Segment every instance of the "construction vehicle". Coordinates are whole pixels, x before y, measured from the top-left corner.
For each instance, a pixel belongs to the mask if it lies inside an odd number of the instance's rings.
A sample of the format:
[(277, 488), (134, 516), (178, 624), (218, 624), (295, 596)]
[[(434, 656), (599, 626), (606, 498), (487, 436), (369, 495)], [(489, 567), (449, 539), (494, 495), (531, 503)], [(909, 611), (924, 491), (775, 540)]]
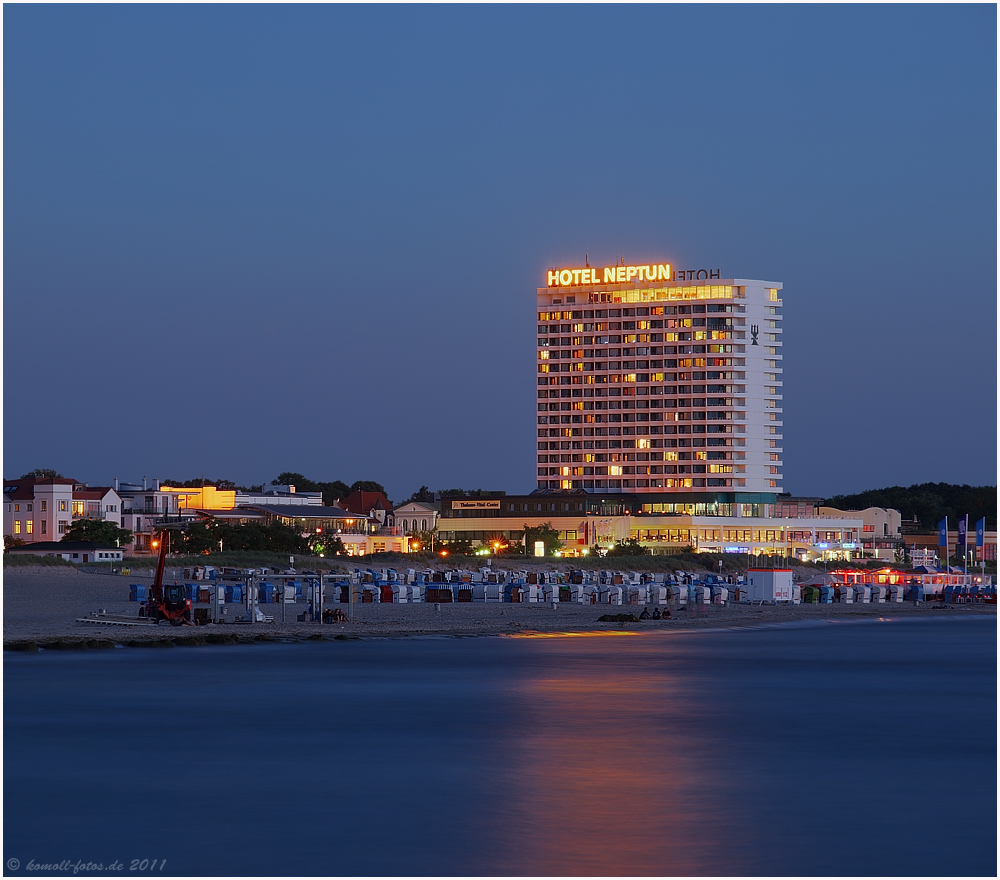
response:
[(159, 553), (154, 581), (150, 588), (148, 600), (140, 605), (138, 617), (158, 622), (166, 621), (175, 626), (193, 624), (192, 615), (192, 603), (186, 596), (186, 590), (183, 584), (163, 585), (163, 574), (168, 544), (164, 526), (154, 539), (159, 541)]

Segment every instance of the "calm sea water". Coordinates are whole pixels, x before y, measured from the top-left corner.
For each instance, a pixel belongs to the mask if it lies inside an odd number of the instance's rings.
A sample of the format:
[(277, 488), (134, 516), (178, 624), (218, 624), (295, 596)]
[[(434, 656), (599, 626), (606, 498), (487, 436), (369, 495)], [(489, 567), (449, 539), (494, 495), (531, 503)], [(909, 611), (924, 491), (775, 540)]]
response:
[(996, 875), (996, 621), (983, 619), (856, 623), (734, 631), (578, 638), (417, 639), (4, 656), (4, 857), (8, 874), (25, 874), (28, 863), (121, 862), (128, 876), (133, 859), (166, 860), (165, 874), (312, 875), (614, 875)]

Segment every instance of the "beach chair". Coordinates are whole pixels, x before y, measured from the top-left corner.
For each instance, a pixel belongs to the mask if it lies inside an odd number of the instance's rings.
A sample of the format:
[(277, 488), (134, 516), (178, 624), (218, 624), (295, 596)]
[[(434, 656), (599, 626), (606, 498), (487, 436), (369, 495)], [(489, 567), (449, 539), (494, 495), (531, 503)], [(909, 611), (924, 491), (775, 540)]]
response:
[(886, 590), (885, 586), (876, 584), (871, 586), (870, 599), (871, 604), (880, 604), (885, 603), (886, 595)]
[(648, 587), (649, 600), (651, 604), (658, 605), (665, 605), (667, 602), (667, 589), (664, 585), (654, 583)]

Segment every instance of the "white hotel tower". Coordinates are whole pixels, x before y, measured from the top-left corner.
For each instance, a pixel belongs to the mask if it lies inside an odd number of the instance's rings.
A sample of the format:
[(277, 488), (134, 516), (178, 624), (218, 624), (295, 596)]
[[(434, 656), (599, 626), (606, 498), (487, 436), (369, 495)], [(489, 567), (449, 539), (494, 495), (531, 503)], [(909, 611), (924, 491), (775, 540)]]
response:
[(761, 516), (782, 489), (782, 285), (776, 282), (721, 278), (720, 270), (673, 270), (668, 264), (641, 266), (549, 270), (546, 285), (537, 290), (537, 488), (542, 489), (581, 489), (603, 495), (644, 495), (647, 513), (714, 513), (718, 515)]

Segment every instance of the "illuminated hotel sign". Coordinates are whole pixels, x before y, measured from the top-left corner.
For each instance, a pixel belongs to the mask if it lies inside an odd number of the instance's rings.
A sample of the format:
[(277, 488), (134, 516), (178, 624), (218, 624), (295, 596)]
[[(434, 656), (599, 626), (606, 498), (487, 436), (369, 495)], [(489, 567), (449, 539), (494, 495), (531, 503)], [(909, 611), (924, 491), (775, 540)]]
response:
[(501, 504), (499, 500), (482, 500), (476, 501), (454, 500), (450, 504), (453, 510), (460, 509), (466, 510), (473, 509), (479, 510), (484, 509), (500, 509)]
[(570, 269), (550, 269), (547, 273), (547, 287), (559, 287), (640, 282), (715, 279), (721, 278), (721, 269), (680, 270), (674, 273), (670, 264), (650, 264), (632, 266), (590, 267)]

